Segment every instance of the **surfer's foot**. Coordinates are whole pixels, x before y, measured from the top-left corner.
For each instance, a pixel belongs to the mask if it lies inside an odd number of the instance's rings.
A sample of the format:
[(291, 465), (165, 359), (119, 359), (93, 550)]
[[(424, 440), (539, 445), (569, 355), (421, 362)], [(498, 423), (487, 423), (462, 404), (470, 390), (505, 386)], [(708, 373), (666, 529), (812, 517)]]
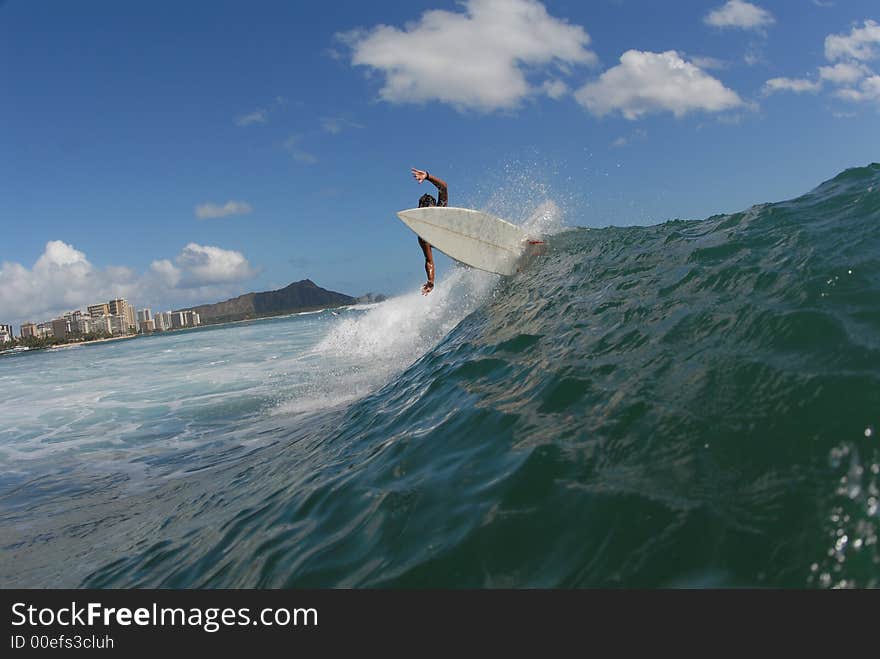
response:
[(422, 295), (427, 295), (432, 291), (434, 287), (434, 283), (430, 281), (428, 281), (421, 287), (421, 291)]

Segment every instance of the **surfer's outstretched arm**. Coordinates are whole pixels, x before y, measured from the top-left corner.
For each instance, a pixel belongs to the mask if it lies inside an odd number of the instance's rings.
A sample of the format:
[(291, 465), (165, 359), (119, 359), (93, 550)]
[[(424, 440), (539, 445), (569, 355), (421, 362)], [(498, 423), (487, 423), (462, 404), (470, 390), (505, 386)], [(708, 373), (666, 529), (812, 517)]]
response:
[(437, 206), (447, 206), (448, 200), (448, 189), (447, 184), (444, 180), (432, 175), (427, 170), (420, 170), (413, 168), (412, 171), (413, 175), (420, 184), (426, 180), (433, 184), (438, 190), (438, 197)]

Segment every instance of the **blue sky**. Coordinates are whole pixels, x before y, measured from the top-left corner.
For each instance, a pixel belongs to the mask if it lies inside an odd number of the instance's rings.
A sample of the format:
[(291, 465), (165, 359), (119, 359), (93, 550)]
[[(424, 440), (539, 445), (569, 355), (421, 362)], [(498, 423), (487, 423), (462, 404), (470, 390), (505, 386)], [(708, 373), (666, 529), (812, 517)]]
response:
[(597, 0), (593, 2), (518, 0), (299, 3), (283, 2), (11, 2), (0, 3), (0, 322), (36, 321), (119, 294), (154, 310), (212, 301), (309, 277), (322, 286), (354, 295), (416, 290), (425, 276), (415, 236), (393, 215), (427, 191), (410, 177), (410, 167), (425, 168), (449, 181), (451, 205), (488, 209), (520, 221), (543, 201), (552, 200), (570, 226), (652, 224), (675, 218), (696, 219), (796, 196), (846, 168), (878, 160), (880, 103), (880, 13), (876, 0), (697, 1)]

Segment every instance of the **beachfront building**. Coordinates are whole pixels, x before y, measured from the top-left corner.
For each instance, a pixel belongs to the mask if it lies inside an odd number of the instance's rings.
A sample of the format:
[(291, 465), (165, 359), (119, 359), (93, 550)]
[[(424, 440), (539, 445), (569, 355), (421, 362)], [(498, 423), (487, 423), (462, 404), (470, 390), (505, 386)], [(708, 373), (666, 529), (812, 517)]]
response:
[(87, 306), (88, 314), (93, 318), (110, 315), (109, 305), (106, 303), (101, 304), (91, 305)]
[(73, 332), (79, 334), (87, 334), (91, 332), (91, 316), (80, 314), (75, 320), (71, 322), (71, 327)]
[(87, 315), (80, 315), (73, 326), (76, 332), (83, 335), (88, 334), (96, 334), (101, 333), (110, 334), (111, 330), (109, 316), (92, 317)]
[(20, 331), (20, 336), (22, 339), (29, 338), (37, 338), (37, 325), (31, 322), (21, 324)]
[(108, 335), (112, 334), (111, 316), (107, 315), (96, 317), (92, 317), (88, 319), (89, 332), (96, 334), (100, 334), (103, 333)]
[(80, 319), (84, 318), (88, 318), (79, 310), (74, 311), (63, 314), (62, 318), (68, 321), (70, 326), (70, 333), (77, 333), (79, 330)]
[(52, 323), (51, 321), (49, 322), (45, 322), (37, 324), (37, 338), (44, 338), (51, 337), (55, 336)]
[(128, 333), (129, 324), (127, 316), (119, 314), (115, 314), (108, 317), (111, 329), (111, 334), (116, 335), (124, 335)]
[(58, 338), (65, 339), (72, 333), (71, 322), (68, 318), (61, 317), (63, 318), (57, 318), (51, 321), (52, 335)]
[(12, 341), (14, 336), (13, 328), (11, 324), (9, 325), (0, 324), (0, 343), (4, 343)]
[(191, 310), (186, 310), (182, 311), (169, 312), (171, 319), (171, 325), (172, 329), (176, 329), (188, 327), (194, 327), (200, 325), (200, 319), (199, 314)]
[(155, 315), (155, 327), (157, 330), (164, 331), (168, 330), (172, 328), (171, 317), (171, 311), (167, 312), (160, 312)]
[(136, 331), (137, 324), (134, 307), (127, 302), (124, 298), (119, 298), (108, 301), (110, 316), (117, 315), (123, 318), (127, 328), (121, 333), (127, 332), (129, 327)]
[(145, 308), (137, 312), (138, 328), (138, 332), (150, 332), (155, 331), (156, 327), (150, 308)]

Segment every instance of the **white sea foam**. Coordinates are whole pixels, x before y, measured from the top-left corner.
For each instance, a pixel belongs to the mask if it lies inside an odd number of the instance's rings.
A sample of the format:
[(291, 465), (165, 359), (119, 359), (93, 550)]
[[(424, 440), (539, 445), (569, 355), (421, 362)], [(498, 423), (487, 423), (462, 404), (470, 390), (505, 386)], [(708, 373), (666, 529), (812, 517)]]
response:
[(321, 370), (297, 395), (276, 408), (276, 413), (300, 413), (351, 402), (382, 386), (440, 342), (455, 326), (485, 300), (498, 280), (496, 275), (462, 267), (454, 267), (448, 274), (437, 279), (434, 291), (425, 297), (418, 290), (371, 305), (359, 313), (350, 313), (336, 319), (326, 336), (308, 354), (321, 365)]

